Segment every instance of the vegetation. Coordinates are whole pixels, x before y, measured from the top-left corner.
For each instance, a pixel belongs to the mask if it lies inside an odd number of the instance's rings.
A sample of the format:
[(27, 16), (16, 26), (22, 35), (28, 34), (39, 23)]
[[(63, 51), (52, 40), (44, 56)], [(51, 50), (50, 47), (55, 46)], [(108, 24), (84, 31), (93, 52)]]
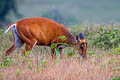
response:
[[(69, 47), (64, 49), (64, 53), (62, 54), (63, 58), (61, 60), (57, 54), (57, 59), (52, 59), (50, 53), (50, 49), (51, 48), (55, 48), (57, 44), (63, 44), (68, 45), (64, 43), (53, 43), (50, 47), (50, 48), (46, 47), (40, 46), (41, 47), (35, 46), (33, 50), (30, 52), (26, 52), (25, 54), (26, 56), (21, 55), (22, 51), (16, 52), (16, 51), (12, 53), (9, 57), (5, 56), (4, 58), (5, 50), (10, 46), (11, 46), (13, 39), (11, 32), (10, 31), (7, 35), (3, 34), (3, 30), (0, 30), (0, 80), (18, 80), (22, 79), (39, 80), (78, 80), (82, 79), (83, 80), (90, 80), (88, 79), (97, 80), (120, 80), (120, 45), (119, 47), (120, 41), (120, 35), (119, 37), (120, 30), (120, 26), (100, 26), (102, 25), (94, 26), (93, 24), (92, 28), (90, 25), (75, 25), (70, 27), (69, 28), (69, 29), (74, 35), (80, 33), (78, 32), (83, 32), (87, 40), (86, 40), (88, 43), (88, 56), (87, 60), (82, 60), (82, 57), (78, 54), (77, 50), (73, 48), (69, 48)], [(60, 36), (59, 39), (66, 40), (66, 37), (64, 36)], [(56, 53), (59, 53), (59, 50), (56, 49)]]
[(120, 29), (116, 28), (117, 27), (109, 29), (105, 27), (100, 27), (100, 29), (99, 29), (94, 37), (94, 39), (93, 44), (98, 47), (101, 48), (107, 49), (112, 48), (120, 47)]
[[(57, 45), (65, 45), (65, 46), (69, 44), (66, 43), (52, 43), (50, 47), (51, 49), (55, 48), (55, 50), (56, 54), (60, 54), (60, 51), (58, 47), (57, 49)], [(61, 40), (65, 40), (68, 39), (64, 36), (59, 36), (58, 39)]]
[(7, 24), (11, 22), (8, 17), (8, 15), (10, 14), (11, 10), (15, 16), (15, 17), (19, 18), (23, 16), (18, 12), (17, 5), (17, 0), (1, 0), (0, 3), (0, 28), (4, 28), (2, 26), (5, 24)]

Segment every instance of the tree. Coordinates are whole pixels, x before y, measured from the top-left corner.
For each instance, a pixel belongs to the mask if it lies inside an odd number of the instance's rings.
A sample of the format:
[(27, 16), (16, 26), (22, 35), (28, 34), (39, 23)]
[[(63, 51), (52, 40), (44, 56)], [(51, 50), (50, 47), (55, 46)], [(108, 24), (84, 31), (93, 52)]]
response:
[(8, 20), (6, 16), (8, 15), (11, 10), (17, 18), (19, 18), (23, 16), (18, 12), (17, 5), (17, 0), (0, 0), (0, 26), (4, 24), (6, 24), (10, 22), (10, 20)]

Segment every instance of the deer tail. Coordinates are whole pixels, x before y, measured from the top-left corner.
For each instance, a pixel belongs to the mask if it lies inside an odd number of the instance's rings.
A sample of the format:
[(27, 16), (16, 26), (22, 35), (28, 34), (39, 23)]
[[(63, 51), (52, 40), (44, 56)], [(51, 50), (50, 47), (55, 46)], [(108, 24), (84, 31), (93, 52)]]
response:
[(12, 23), (8, 25), (7, 28), (4, 33), (7, 33), (11, 28), (15, 26), (16, 28), (16, 23)]

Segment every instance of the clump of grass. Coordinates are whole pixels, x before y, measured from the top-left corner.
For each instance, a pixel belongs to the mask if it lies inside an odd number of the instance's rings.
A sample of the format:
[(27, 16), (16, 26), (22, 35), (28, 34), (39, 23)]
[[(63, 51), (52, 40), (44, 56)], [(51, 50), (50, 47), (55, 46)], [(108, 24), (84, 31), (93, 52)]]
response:
[(109, 30), (105, 27), (100, 27), (96, 34), (95, 35), (93, 40), (93, 44), (98, 47), (101, 48), (108, 49), (112, 48), (119, 47), (120, 43), (120, 32), (119, 28), (112, 28)]
[(90, 56), (94, 56), (96, 54), (93, 52), (89, 51), (88, 54)]
[(120, 48), (114, 48), (114, 50), (113, 54), (118, 55), (120, 55)]
[(47, 64), (46, 63), (46, 60), (42, 60), (41, 63), (43, 65)]
[(0, 68), (6, 68), (10, 66), (11, 66), (11, 65), (13, 62), (13, 60), (9, 59), (8, 56), (3, 57), (5, 58), (4, 62), (0, 62)]
[(120, 80), (120, 77), (115, 77), (111, 79), (109, 80)]

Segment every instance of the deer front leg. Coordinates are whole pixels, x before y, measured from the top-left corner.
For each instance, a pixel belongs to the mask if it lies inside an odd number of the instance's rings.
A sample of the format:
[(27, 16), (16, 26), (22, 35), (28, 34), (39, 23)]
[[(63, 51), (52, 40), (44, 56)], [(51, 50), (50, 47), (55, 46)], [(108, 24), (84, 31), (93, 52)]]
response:
[(5, 56), (9, 56), (15, 49), (15, 45), (13, 44), (6, 52)]
[(32, 51), (31, 50), (33, 46), (32, 45), (26, 44), (25, 46), (25, 50), (24, 50), (23, 54), (25, 57), (25, 53), (28, 51)]
[(63, 56), (63, 48), (67, 47), (64, 45), (58, 45), (57, 47), (60, 51), (60, 58), (64, 57)]
[(60, 58), (63, 58), (63, 48), (59, 48), (60, 52)]
[(57, 47), (55, 48), (51, 49), (51, 52), (52, 58), (56, 58), (56, 54), (55, 49), (58, 48), (60, 51), (60, 58), (62, 58), (62, 52), (63, 48), (67, 47), (64, 45), (57, 45)]
[(25, 47), (25, 51), (23, 52), (24, 56), (27, 51), (31, 51), (34, 46), (36, 45), (37, 41), (36, 41), (32, 44), (26, 44)]
[(55, 48), (51, 49), (51, 52), (52, 58), (56, 58)]

